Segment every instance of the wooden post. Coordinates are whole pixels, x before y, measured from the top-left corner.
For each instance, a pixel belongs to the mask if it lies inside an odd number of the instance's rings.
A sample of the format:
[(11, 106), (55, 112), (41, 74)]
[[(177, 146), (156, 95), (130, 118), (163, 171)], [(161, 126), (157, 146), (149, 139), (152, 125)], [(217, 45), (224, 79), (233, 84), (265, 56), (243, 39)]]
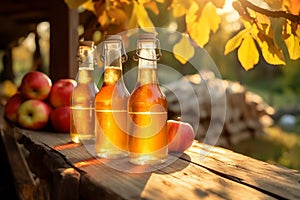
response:
[(14, 81), (15, 76), (13, 71), (12, 64), (12, 48), (8, 45), (6, 49), (5, 47), (5, 51), (3, 57), (3, 66), (4, 66), (3, 70), (0, 75), (0, 81), (9, 80)]
[(50, 33), (50, 65), (49, 76), (54, 82), (62, 78), (75, 78), (77, 69), (76, 55), (79, 41), (78, 40), (78, 32), (77, 30), (79, 22), (79, 18), (77, 10), (71, 9), (63, 2), (65, 1), (54, 0), (56, 1), (51, 1), (51, 5), (49, 11)]
[(77, 200), (79, 199), (79, 195), (80, 173), (75, 170), (76, 169), (70, 168), (60, 168), (59, 170), (58, 168), (56, 173), (54, 173), (53, 180), (52, 192), (53, 194), (52, 199), (55, 200), (63, 200), (68, 199)]

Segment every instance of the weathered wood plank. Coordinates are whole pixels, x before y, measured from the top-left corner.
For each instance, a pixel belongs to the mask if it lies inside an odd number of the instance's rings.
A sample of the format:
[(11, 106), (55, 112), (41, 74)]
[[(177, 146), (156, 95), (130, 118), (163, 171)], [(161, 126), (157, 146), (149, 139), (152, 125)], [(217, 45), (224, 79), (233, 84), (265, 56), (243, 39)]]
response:
[(69, 200), (67, 199), (78, 200), (79, 198), (80, 176), (80, 173), (73, 168), (68, 168), (66, 169), (58, 169), (53, 178), (53, 179), (52, 200)]
[[(49, 187), (48, 183), (41, 180), (37, 177), (34, 177), (34, 175), (31, 171), (28, 165), (22, 149), (20, 145), (16, 141), (14, 138), (10, 137), (10, 135), (5, 133), (3, 127), (1, 127), (1, 138), (5, 146), (6, 151), (8, 155), (9, 162), (14, 178), (15, 187), (18, 194), (19, 200), (33, 200), (37, 199), (44, 200), (50, 200)], [(12, 129), (8, 130), (12, 132)]]
[[(101, 190), (108, 190), (106, 196), (110, 198), (115, 196), (116, 194), (121, 193), (123, 198), (128, 199), (136, 198), (140, 195), (145, 195), (145, 198), (156, 198), (155, 194), (162, 198), (165, 191), (173, 187), (180, 188), (172, 193), (166, 193), (166, 198), (171, 198), (186, 197), (190, 194), (189, 198), (193, 198), (207, 196), (207, 198), (223, 198), (226, 196), (232, 198), (238, 198), (242, 195), (253, 199), (262, 197), (267, 198), (272, 198), (252, 188), (248, 188), (247, 186), (242, 186), (238, 183), (233, 182), (220, 177), (204, 168), (195, 164), (191, 164), (185, 159), (180, 159), (171, 165), (163, 169), (159, 173), (160, 175), (164, 174), (163, 180), (160, 178), (156, 178), (157, 174), (152, 175), (151, 173), (139, 174), (136, 180), (136, 175), (129, 173), (124, 173), (104, 165), (103, 164), (101, 159), (96, 159), (90, 164), (93, 158), (85, 148), (81, 145), (72, 145), (66, 140), (61, 139), (55, 142), (56, 146), (55, 147), (71, 161), (74, 165), (87, 172), (81, 181), (81, 187), (83, 191), (88, 191), (90, 186), (91, 181), (100, 188), (99, 193), (106, 193)], [(221, 194), (213, 193), (206, 193), (202, 191), (213, 191), (215, 188), (226, 188), (232, 191), (239, 190), (239, 193), (226, 194), (223, 190)], [(38, 137), (40, 142), (52, 142), (48, 140), (49, 135), (47, 133), (42, 135), (46, 137)], [(145, 189), (141, 183), (147, 183), (148, 177), (146, 176), (151, 176), (151, 182), (147, 184), (147, 190), (143, 190)], [(38, 134), (35, 133), (31, 135), (29, 131), (27, 134), (33, 139), (37, 138)], [(184, 169), (184, 171), (179, 170), (175, 175), (169, 175), (173, 170), (173, 172), (177, 169)], [(186, 166), (190, 164), (189, 168), (185, 169), (181, 166)], [(192, 176), (187, 178), (186, 174), (195, 174)], [(127, 189), (129, 184), (131, 189)], [(53, 133), (48, 133), (52, 136), (53, 136)], [(68, 142), (63, 145), (62, 142)], [(87, 192), (81, 195), (87, 195)], [(60, 142), (60, 146), (56, 144)], [(202, 174), (206, 174), (203, 176), (199, 176)]]
[(21, 153), (17, 143), (16, 143), (14, 139), (5, 134), (3, 130), (1, 128), (1, 137), (5, 146), (5, 150), (9, 152), (8, 159), (11, 166), (11, 168), (15, 181), (14, 179), (16, 189), (20, 196), (19, 198), (24, 199), (33, 199), (35, 189), (36, 185), (35, 181), (27, 164), (24, 157), (22, 156), (23, 154)]
[(273, 165), (244, 156), (222, 148), (207, 145), (194, 141), (193, 146), (178, 158), (171, 155), (169, 157), (170, 164), (156, 170), (143, 173), (140, 172), (150, 170), (146, 167), (136, 166), (129, 164), (127, 158), (116, 160), (110, 160), (95, 158), (92, 150), (83, 145), (77, 145), (70, 142), (69, 134), (59, 134), (55, 133), (30, 131), (14, 128), (12, 135), (31, 152), (45, 151), (40, 159), (52, 173), (56, 176), (53, 180), (57, 183), (57, 187), (54, 191), (57, 199), (61, 199), (72, 196), (72, 190), (63, 190), (67, 188), (77, 188), (80, 194), (75, 194), (74, 198), (80, 197), (80, 199), (275, 199), (300, 199), (300, 171), (289, 169)]
[[(87, 173), (81, 176), (81, 183), (80, 187), (81, 195), (88, 199), (93, 199), (97, 196), (108, 199), (117, 197), (123, 199), (137, 199), (139, 198), (152, 199), (158, 195), (161, 199), (196, 198), (219, 199), (228, 198), (239, 199), (244, 196), (254, 199), (267, 199), (271, 197), (256, 190), (216, 175), (208, 170), (194, 163), (190, 163), (185, 156), (184, 159), (179, 159), (170, 165), (155, 172), (141, 173), (137, 174), (121, 172), (105, 164), (106, 160), (93, 158), (83, 145), (71, 145), (67, 140), (59, 139), (54, 143), (56, 149), (66, 156), (71, 163)], [(43, 133), (43, 137), (38, 137), (39, 133), (27, 131), (26, 135), (32, 139), (42, 143), (46, 142), (51, 143), (48, 137), (51, 137), (51, 133)], [(227, 191), (240, 191), (235, 193)], [(94, 184), (94, 189), (90, 186)], [(92, 189), (95, 193), (90, 193)], [(219, 188), (227, 188), (223, 190)], [(167, 192), (172, 189), (172, 192)], [(63, 136), (68, 137), (68, 135)]]
[(103, 190), (107, 189), (109, 193), (116, 194), (125, 199), (137, 199), (141, 198), (148, 199), (227, 199), (242, 199), (246, 197), (250, 199), (273, 199), (273, 198), (254, 189), (229, 180), (215, 174), (197, 165), (182, 159), (179, 159), (170, 165), (162, 169), (152, 172), (135, 174), (120, 172), (102, 164), (95, 164), (82, 166), (81, 169), (87, 172), (87, 175), (93, 176), (88, 180), (93, 182), (94, 185), (98, 185)]
[(192, 162), (196, 163), (204, 167), (227, 175), (232, 177), (236, 177), (237, 181), (250, 187), (254, 187), (272, 195), (278, 198), (295, 199), (300, 199), (300, 173), (298, 170), (294, 170), (283, 167), (273, 165), (239, 154), (229, 150), (217, 147), (212, 147), (208, 145), (201, 143), (195, 143), (189, 150), (189, 155), (191, 158)]

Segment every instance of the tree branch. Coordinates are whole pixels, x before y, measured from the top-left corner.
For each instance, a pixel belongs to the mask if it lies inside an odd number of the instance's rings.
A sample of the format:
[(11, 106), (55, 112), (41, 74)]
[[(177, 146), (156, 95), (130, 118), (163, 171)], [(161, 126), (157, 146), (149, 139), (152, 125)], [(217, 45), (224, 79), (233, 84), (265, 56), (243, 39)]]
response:
[(270, 17), (279, 18), (284, 18), (288, 19), (293, 22), (300, 24), (300, 15), (294, 15), (285, 11), (272, 11), (265, 9), (259, 7), (251, 3), (246, 0), (237, 0), (242, 6), (244, 8), (249, 8), (255, 11), (263, 14)]

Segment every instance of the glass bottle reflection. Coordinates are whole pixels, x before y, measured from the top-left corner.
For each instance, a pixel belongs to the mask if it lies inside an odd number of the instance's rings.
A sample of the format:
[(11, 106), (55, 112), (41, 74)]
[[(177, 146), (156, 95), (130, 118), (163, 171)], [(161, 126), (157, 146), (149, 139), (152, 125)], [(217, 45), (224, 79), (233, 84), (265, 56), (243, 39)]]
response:
[(104, 75), (103, 84), (95, 98), (96, 122), (97, 133), (96, 131), (95, 151), (97, 156), (112, 159), (119, 158), (128, 156), (127, 112), (127, 104), (129, 96), (129, 93), (123, 81), (122, 64), (127, 58), (126, 53), (125, 53), (121, 36), (117, 35), (113, 35), (106, 38), (103, 44), (102, 58), (104, 61)]
[(140, 165), (153, 164), (159, 164), (165, 162), (168, 156), (167, 141), (167, 101), (165, 96), (161, 90), (159, 84), (157, 77), (157, 61), (160, 54), (156, 55), (156, 49), (159, 48), (158, 41), (154, 34), (142, 34), (137, 41), (137, 53), (136, 53), (138, 60), (138, 76), (136, 86), (130, 96), (128, 105), (130, 120), (129, 131), (130, 135), (129, 142), (129, 152), (130, 150), (129, 160), (131, 163)]
[(93, 142), (95, 137), (95, 120), (94, 99), (96, 94), (98, 90), (94, 81), (93, 75), (94, 67), (94, 41), (81, 41), (79, 46), (78, 55), (78, 60), (79, 66), (77, 75), (75, 79), (78, 82), (72, 93), (71, 111), (70, 118), (71, 116), (70, 124), (70, 136), (72, 141), (76, 143), (87, 141)]

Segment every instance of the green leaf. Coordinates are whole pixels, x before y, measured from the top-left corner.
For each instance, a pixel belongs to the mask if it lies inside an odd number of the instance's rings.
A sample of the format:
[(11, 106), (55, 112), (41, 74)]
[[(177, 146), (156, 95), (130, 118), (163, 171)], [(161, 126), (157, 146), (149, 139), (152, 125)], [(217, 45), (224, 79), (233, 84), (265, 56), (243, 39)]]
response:
[(186, 64), (188, 60), (192, 58), (194, 56), (195, 50), (193, 46), (191, 45), (189, 37), (185, 34), (184, 34), (178, 43), (173, 46), (173, 51), (175, 58), (183, 64)]
[(248, 33), (248, 35), (244, 37), (240, 46), (238, 50), (238, 58), (240, 62), (244, 69), (248, 71), (249, 70), (251, 69), (258, 63), (259, 59), (259, 53), (257, 49), (253, 38)]
[(229, 40), (227, 42), (225, 46), (224, 56), (225, 55), (226, 55), (240, 46), (241, 43), (245, 36), (249, 35), (249, 31), (246, 29), (244, 29), (242, 30)]

